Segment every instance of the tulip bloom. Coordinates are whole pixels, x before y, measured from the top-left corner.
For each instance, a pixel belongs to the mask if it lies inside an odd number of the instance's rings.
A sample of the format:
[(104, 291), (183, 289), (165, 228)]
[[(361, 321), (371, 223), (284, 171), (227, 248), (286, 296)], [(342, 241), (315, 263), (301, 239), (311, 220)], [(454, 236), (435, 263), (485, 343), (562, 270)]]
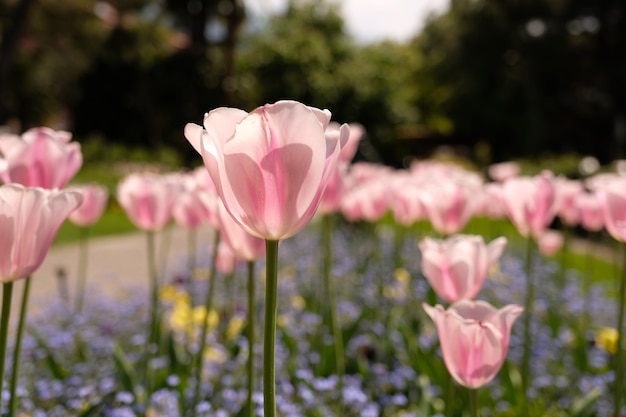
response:
[(0, 179), (5, 183), (18, 183), (28, 187), (41, 187), (49, 189), (64, 187), (78, 171), (82, 165), (82, 155), (79, 143), (70, 141), (72, 135), (68, 132), (58, 131), (43, 127), (29, 129), (21, 137), (14, 135), (0, 135), (0, 152), (4, 156), (0, 161)]
[(436, 231), (447, 235), (457, 233), (464, 227), (474, 213), (475, 209), (474, 194), (478, 191), (479, 187), (459, 179), (455, 179), (439, 178), (438, 180), (425, 187), (421, 197), (423, 206), (432, 225)]
[(547, 230), (539, 236), (537, 240), (538, 249), (543, 255), (548, 256), (552, 256), (556, 254), (562, 247), (564, 243), (564, 238), (562, 233), (556, 230)]
[(117, 191), (117, 199), (131, 221), (138, 227), (143, 230), (150, 231), (157, 231), (162, 229), (170, 220), (172, 216), (173, 205), (176, 200), (179, 189), (173, 182), (155, 174), (147, 173), (139, 174), (135, 173), (128, 176), (119, 183)]
[(220, 242), (228, 246), (237, 258), (248, 261), (255, 261), (265, 255), (265, 241), (250, 234), (232, 219), (221, 202), (218, 202), (218, 211), (220, 222), (220, 234), (222, 238)]
[(626, 210), (626, 179), (620, 178), (611, 181), (597, 188), (596, 193), (602, 214), (605, 228), (614, 239), (624, 242), (626, 242)]
[(579, 224), (581, 220), (581, 215), (580, 210), (576, 202), (577, 196), (584, 192), (584, 187), (582, 182), (578, 180), (572, 180), (562, 177), (557, 177), (554, 182), (556, 194), (556, 210), (557, 214), (564, 224), (568, 226), (575, 226)]
[(84, 227), (89, 226), (97, 222), (102, 215), (107, 205), (109, 196), (107, 188), (94, 184), (87, 185), (74, 186), (70, 189), (80, 192), (83, 197), (83, 202), (77, 209), (70, 214), (69, 219), (74, 224)]
[(577, 196), (576, 201), (581, 217), (580, 222), (583, 228), (588, 231), (600, 231), (604, 226), (604, 221), (598, 198), (595, 193), (587, 193), (583, 192)]
[(522, 307), (515, 305), (508, 305), (498, 310), (484, 301), (463, 300), (454, 304), (446, 310), (440, 305), (433, 307), (423, 303), (423, 308), (435, 323), (437, 328), (443, 357), (446, 366), (452, 377), (460, 384), (468, 388), (475, 389), (485, 385), (494, 378), (499, 371), (505, 360), (508, 350), (511, 329), (515, 320), (523, 311)]
[(520, 167), (518, 163), (511, 161), (504, 162), (498, 163), (488, 166), (488, 174), (493, 180), (497, 182), (502, 183), (512, 178), (518, 177), (520, 173)]
[(556, 199), (556, 194), (552, 172), (544, 171), (540, 175), (533, 177), (520, 177), (511, 179), (505, 182), (502, 187), (502, 197), (507, 215), (522, 236), (527, 237), (531, 236), (538, 237), (547, 228), (554, 218), (556, 209), (555, 203)]
[(198, 182), (197, 176), (191, 174), (187, 175), (183, 175), (179, 178), (180, 184), (180, 193), (174, 203), (172, 214), (175, 221), (179, 226), (189, 229), (195, 229), (205, 224), (209, 224), (214, 227), (218, 224), (216, 210), (216, 205), (214, 201), (217, 197), (214, 192), (209, 190), (205, 185)]
[(427, 237), (418, 244), (422, 252), (422, 272), (438, 295), (447, 302), (455, 302), (462, 299), (472, 299), (479, 293), (488, 274), (489, 269), (498, 260), (505, 248), (507, 241), (505, 237), (498, 237), (487, 246), (481, 236), (473, 235), (455, 235), (445, 240), (438, 240)]
[(242, 227), (255, 236), (268, 240), (280, 240), (292, 236), (304, 228), (314, 215), (324, 190), (336, 166), (342, 146), (346, 143), (349, 133), (348, 125), (341, 126), (339, 135), (324, 135), (330, 119), (330, 112), (309, 107), (294, 101), (281, 101), (259, 107), (249, 113), (233, 108), (218, 108), (205, 115), (203, 127), (188, 123), (185, 128), (185, 136), (201, 155), (222, 200), (229, 213)]
[(0, 281), (5, 283), (28, 277), (40, 267), (60, 227), (70, 213), (80, 205), (83, 199), (79, 192), (71, 191), (47, 190), (40, 188), (28, 188), (18, 184), (11, 184), (0, 187), (0, 248)]

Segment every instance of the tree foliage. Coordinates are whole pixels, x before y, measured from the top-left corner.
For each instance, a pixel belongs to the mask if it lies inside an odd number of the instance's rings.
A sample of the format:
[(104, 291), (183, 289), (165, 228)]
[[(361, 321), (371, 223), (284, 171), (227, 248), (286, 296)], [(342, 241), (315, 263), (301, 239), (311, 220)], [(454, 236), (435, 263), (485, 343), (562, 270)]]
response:
[(427, 25), (423, 33), (412, 43), (424, 56), (424, 68), (416, 74), (433, 89), (418, 100), (426, 110), (437, 109), (454, 122), (454, 139), (470, 147), (483, 140), (490, 144), (495, 158), (500, 159), (545, 151), (591, 153), (605, 160), (615, 157), (617, 149), (615, 124), (624, 119), (626, 57), (618, 40), (626, 37), (626, 6), (622, 1), (562, 0), (520, 2), (515, 0), (454, 0), (448, 13)]
[(175, 146), (188, 157), (195, 156), (181, 133), (186, 121), (200, 122), (203, 113), (217, 106), (235, 106), (249, 110), (261, 104), (287, 98), (332, 110), (335, 121), (363, 123), (369, 135), (358, 156), (398, 165), (407, 154), (423, 155), (436, 145), (451, 144), (472, 151), (477, 147), (490, 149), (492, 156), (483, 162), (537, 154), (544, 151), (589, 153), (606, 161), (626, 154), (626, 56), (621, 42), (626, 38), (626, 3), (620, 0), (452, 0), (448, 13), (430, 18), (424, 30), (407, 43), (382, 42), (362, 46), (347, 34), (336, 3), (307, 0), (290, 0), (285, 11), (262, 22), (247, 13), (241, 0), (10, 0), (0, 3), (0, 125), (17, 120), (21, 131), (36, 124), (65, 125), (80, 138), (89, 136), (149, 147)]

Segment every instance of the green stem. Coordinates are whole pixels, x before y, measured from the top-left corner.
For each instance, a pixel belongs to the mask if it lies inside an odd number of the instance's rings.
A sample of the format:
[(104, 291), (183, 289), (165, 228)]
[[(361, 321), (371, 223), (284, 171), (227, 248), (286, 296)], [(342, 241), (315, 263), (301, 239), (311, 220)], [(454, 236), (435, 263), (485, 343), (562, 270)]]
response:
[(203, 353), (205, 349), (209, 323), (210, 313), (212, 311), (215, 286), (216, 264), (220, 235), (217, 229), (214, 233), (213, 251), (212, 253), (211, 264), (208, 279), (208, 285), (205, 302), (205, 317), (201, 331), (198, 350), (194, 359), (195, 387), (192, 406), (195, 414), (195, 409), (199, 401), (203, 366), (204, 366)]
[(274, 240), (266, 240), (266, 289), (265, 314), (263, 374), (264, 392), (264, 417), (276, 417), (275, 378), (275, 350), (276, 328), (277, 304), (277, 293), (278, 279), (277, 275), (278, 253), (278, 241)]
[(478, 417), (477, 395), (477, 389), (468, 389), (469, 395), (469, 399), (470, 417)]
[(345, 373), (345, 359), (343, 343), (342, 331), (336, 315), (336, 307), (335, 290), (331, 279), (332, 259), (332, 228), (333, 230), (332, 217), (329, 215), (325, 215), (322, 220), (323, 244), (323, 275), (325, 294), (328, 304), (327, 308), (329, 325), (332, 329), (333, 333), (336, 372), (339, 378), (339, 384), (340, 390), (343, 385), (343, 377)]
[(248, 336), (249, 356), (247, 365), (248, 381), (247, 404), (249, 417), (254, 417), (255, 413), (252, 399), (255, 385), (254, 372), (254, 366), (255, 328), (255, 314), (256, 310), (255, 289), (255, 272), (254, 274), (255, 265), (254, 261), (247, 261), (248, 277), (248, 281), (247, 285), (248, 295)]
[(78, 277), (76, 295), (76, 312), (80, 313), (82, 310), (84, 302), (84, 296), (85, 290), (88, 255), (88, 249), (89, 227), (82, 227), (80, 230), (80, 236), (78, 272)]
[(618, 335), (616, 344), (617, 348), (615, 356), (615, 380), (614, 403), (614, 417), (620, 417), (621, 413), (621, 404), (624, 392), (624, 365), (624, 353), (625, 353), (623, 345), (624, 325), (624, 314), (626, 298), (626, 243), (622, 243), (622, 248), (624, 255), (622, 266), (622, 275), (620, 281), (619, 288), (617, 328)]
[(156, 344), (157, 340), (158, 312), (158, 279), (156, 270), (155, 255), (155, 237), (153, 231), (147, 231), (147, 247), (148, 267), (148, 271), (150, 282), (150, 326), (149, 349), (151, 349), (151, 345)]
[(149, 289), (149, 306), (150, 316), (148, 340), (146, 347), (145, 363), (143, 380), (147, 391), (149, 394), (149, 371), (152, 359), (155, 354), (157, 349), (158, 329), (158, 279), (156, 269), (155, 256), (154, 231), (146, 231), (147, 243), (147, 257), (148, 267)]
[[(9, 321), (11, 310), (11, 301), (13, 286), (13, 281), (3, 283), (3, 294), (2, 311), (0, 319), (0, 386), (4, 378), (5, 363), (7, 347)], [(2, 410), (2, 395), (0, 395), (0, 410)]]
[(166, 226), (161, 233), (160, 256), (161, 263), (159, 271), (163, 273), (166, 271), (168, 255), (171, 244), (172, 229), (171, 226)]
[(528, 417), (528, 404), (527, 395), (530, 382), (530, 371), (531, 339), (531, 318), (533, 314), (533, 308), (535, 300), (535, 287), (532, 272), (532, 262), (533, 240), (530, 235), (527, 239), (527, 249), (525, 265), (526, 279), (526, 295), (523, 322), (523, 352), (521, 368), (522, 386), (522, 417)]
[(454, 417), (454, 409), (453, 404), (455, 396), (455, 388), (454, 381), (450, 373), (446, 373), (447, 377), (446, 381), (445, 398), (445, 417)]
[(16, 390), (17, 386), (19, 369), (21, 345), (26, 319), (26, 313), (30, 290), (31, 277), (27, 277), (25, 280), (22, 296), (16, 339), (14, 347), (13, 360), (10, 384), (9, 414), (7, 415), (10, 417), (14, 417), (17, 407)]
[[(194, 275), (194, 272), (196, 268), (197, 238), (197, 229), (193, 228), (188, 228), (188, 250), (189, 254), (188, 263), (188, 268), (191, 279)], [(191, 284), (192, 279), (188, 280)]]

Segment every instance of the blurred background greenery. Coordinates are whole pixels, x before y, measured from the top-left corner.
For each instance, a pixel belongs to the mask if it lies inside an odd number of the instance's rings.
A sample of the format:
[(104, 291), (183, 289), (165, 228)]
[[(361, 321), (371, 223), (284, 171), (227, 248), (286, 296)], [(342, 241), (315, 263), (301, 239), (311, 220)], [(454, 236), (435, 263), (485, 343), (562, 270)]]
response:
[(251, 14), (242, 0), (1, 0), (0, 9), (0, 127), (18, 133), (38, 124), (67, 129), (83, 144), (87, 162), (155, 158), (178, 165), (198, 164), (199, 159), (182, 134), (186, 122), (201, 122), (203, 113), (221, 105), (248, 109), (286, 97), (331, 110), (336, 121), (362, 123), (369, 133), (356, 158), (403, 166), (411, 157), (427, 157), (444, 148), (481, 166), (508, 159), (535, 158), (545, 155), (593, 155), (603, 163), (626, 156), (626, 3), (622, 0), (451, 0), (448, 12), (430, 18), (421, 31), (405, 42), (359, 43), (348, 34), (338, 6), (320, 1), (290, 1), (286, 11), (263, 20)]

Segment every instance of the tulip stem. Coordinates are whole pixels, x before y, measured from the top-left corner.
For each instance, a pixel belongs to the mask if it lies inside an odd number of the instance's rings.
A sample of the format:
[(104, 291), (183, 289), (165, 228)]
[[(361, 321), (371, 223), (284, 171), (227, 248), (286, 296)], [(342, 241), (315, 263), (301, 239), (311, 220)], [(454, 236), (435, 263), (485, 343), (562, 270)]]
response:
[(80, 236), (78, 274), (76, 297), (76, 312), (80, 313), (83, 307), (86, 278), (88, 255), (88, 249), (89, 227), (82, 227), (80, 230)]
[(9, 412), (8, 417), (14, 417), (17, 407), (16, 391), (18, 379), (21, 345), (26, 318), (26, 313), (30, 290), (31, 277), (27, 277), (25, 280), (23, 291), (16, 337), (14, 348), (12, 370), (10, 384), (10, 395), (8, 408)]
[[(13, 286), (13, 281), (3, 283), (3, 292), (2, 311), (0, 319), (0, 386), (4, 378), (5, 363), (7, 347), (9, 321), (11, 310), (11, 301)], [(0, 410), (2, 410), (2, 395), (0, 395)]]
[(332, 217), (329, 215), (325, 215), (322, 220), (323, 248), (323, 272), (325, 295), (328, 304), (327, 309), (329, 325), (331, 327), (333, 334), (336, 372), (339, 378), (339, 384), (340, 390), (343, 385), (343, 378), (345, 371), (345, 364), (343, 342), (342, 331), (336, 315), (336, 304), (335, 293), (331, 279), (332, 259), (332, 228), (333, 230)]
[(535, 300), (535, 287), (532, 275), (532, 262), (533, 240), (530, 235), (527, 239), (527, 250), (525, 263), (526, 281), (526, 293), (523, 324), (523, 352), (521, 368), (522, 386), (522, 417), (528, 417), (528, 390), (530, 382), (530, 367), (531, 345), (531, 318), (533, 314), (533, 307)]
[(477, 389), (468, 389), (469, 395), (469, 399), (470, 417), (478, 417), (477, 395)]
[(451, 374), (449, 372), (445, 375), (447, 376), (446, 380), (445, 397), (445, 417), (453, 417), (454, 413), (454, 409), (453, 405), (455, 394), (455, 388), (454, 381)]
[(195, 413), (195, 409), (199, 401), (200, 397), (202, 374), (202, 370), (204, 365), (203, 354), (206, 344), (206, 339), (208, 331), (210, 315), (212, 308), (215, 287), (216, 269), (218, 250), (220, 239), (220, 234), (218, 230), (215, 230), (211, 263), (208, 279), (208, 285), (205, 302), (205, 313), (198, 348), (198, 350), (194, 359), (195, 365), (194, 369), (195, 373), (195, 387), (193, 401), (192, 405)]
[(158, 283), (155, 260), (154, 231), (146, 231), (147, 243), (147, 254), (150, 298), (149, 297), (150, 309), (150, 317), (148, 341), (146, 348), (146, 360), (144, 370), (144, 383), (148, 392), (149, 378), (149, 370), (152, 358), (157, 349), (158, 335)]
[(622, 274), (619, 285), (618, 304), (617, 331), (617, 335), (615, 361), (615, 370), (614, 413), (613, 412), (614, 417), (620, 417), (621, 413), (621, 404), (623, 396), (624, 386), (624, 371), (623, 367), (624, 359), (623, 337), (624, 327), (624, 316), (626, 292), (626, 243), (622, 243), (622, 247), (624, 255), (622, 262)]
[(249, 354), (247, 367), (248, 379), (248, 390), (247, 395), (248, 417), (254, 417), (255, 413), (252, 399), (255, 385), (254, 373), (255, 345), (255, 318), (256, 314), (255, 291), (255, 261), (247, 261), (248, 277), (247, 287), (248, 293), (248, 346)]
[(188, 249), (189, 253), (188, 258), (188, 268), (190, 277), (189, 284), (188, 288), (191, 289), (191, 284), (195, 269), (196, 269), (197, 244), (197, 230), (194, 228), (188, 228)]
[(154, 241), (155, 237), (153, 231), (147, 231), (147, 245), (148, 267), (148, 271), (150, 282), (150, 291), (151, 295), (150, 302), (150, 321), (150, 330), (149, 349), (153, 349), (152, 345), (157, 343), (158, 312), (158, 281), (155, 262), (155, 245)]
[(266, 288), (264, 338), (264, 357), (263, 361), (264, 365), (263, 371), (264, 391), (264, 417), (276, 417), (275, 380), (275, 349), (276, 327), (277, 305), (277, 293), (278, 279), (277, 275), (278, 253), (278, 240), (266, 240)]

